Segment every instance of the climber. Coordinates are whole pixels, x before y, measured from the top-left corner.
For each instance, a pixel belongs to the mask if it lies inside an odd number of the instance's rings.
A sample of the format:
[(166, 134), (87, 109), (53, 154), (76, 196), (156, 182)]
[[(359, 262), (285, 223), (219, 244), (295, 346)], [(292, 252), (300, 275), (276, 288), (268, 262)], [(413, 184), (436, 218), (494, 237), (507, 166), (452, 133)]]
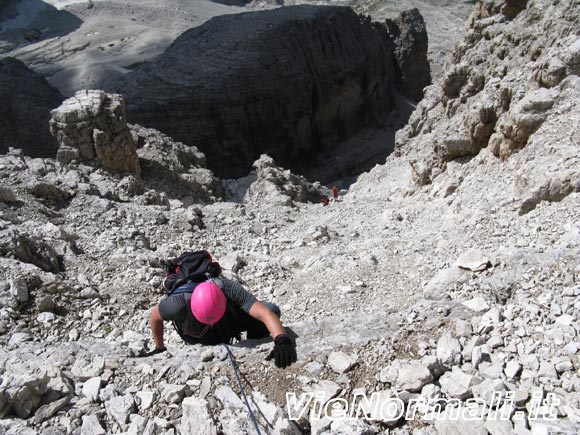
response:
[(284, 368), (297, 361), (294, 341), (286, 333), (279, 319), (280, 311), (276, 305), (267, 302), (262, 303), (235, 281), (217, 278), (213, 278), (201, 283), (185, 283), (151, 310), (150, 324), (156, 349), (145, 355), (150, 356), (165, 351), (164, 338), (164, 321), (172, 321), (180, 337), (188, 344), (214, 345), (221, 343), (228, 343), (234, 338), (240, 339), (241, 332), (247, 331), (247, 339), (258, 339), (271, 335), (274, 340), (274, 348), (266, 359), (269, 360), (273, 358), (277, 367)]

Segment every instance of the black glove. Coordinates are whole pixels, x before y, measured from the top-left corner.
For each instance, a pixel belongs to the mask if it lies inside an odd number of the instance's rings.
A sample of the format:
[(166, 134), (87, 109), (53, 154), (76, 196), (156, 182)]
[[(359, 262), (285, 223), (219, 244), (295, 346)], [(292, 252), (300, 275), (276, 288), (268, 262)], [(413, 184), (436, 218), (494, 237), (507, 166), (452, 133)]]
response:
[(274, 348), (267, 357), (266, 360), (268, 361), (274, 358), (276, 367), (280, 368), (284, 368), (289, 366), (293, 363), (297, 361), (297, 356), (295, 346), (291, 339), (285, 334), (281, 334), (275, 337), (274, 342), (275, 343)]
[(164, 348), (155, 348), (154, 350), (144, 353), (141, 354), (137, 357), (148, 357), (153, 356), (157, 354), (165, 352), (167, 350), (166, 347), (162, 347)]

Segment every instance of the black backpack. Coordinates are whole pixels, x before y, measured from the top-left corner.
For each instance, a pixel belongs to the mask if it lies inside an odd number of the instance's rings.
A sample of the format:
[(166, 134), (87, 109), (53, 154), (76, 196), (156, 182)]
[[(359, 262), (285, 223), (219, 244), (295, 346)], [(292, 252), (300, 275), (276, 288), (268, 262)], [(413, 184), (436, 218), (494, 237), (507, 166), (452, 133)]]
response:
[[(204, 250), (193, 252), (185, 252), (175, 259), (165, 260), (165, 266), (167, 275), (162, 284), (168, 295), (180, 293), (192, 292), (193, 288), (183, 285), (189, 283), (198, 283), (203, 282), (210, 278), (218, 277), (221, 273), (221, 268), (219, 264), (213, 260), (210, 253)], [(176, 291), (183, 286), (183, 291)]]

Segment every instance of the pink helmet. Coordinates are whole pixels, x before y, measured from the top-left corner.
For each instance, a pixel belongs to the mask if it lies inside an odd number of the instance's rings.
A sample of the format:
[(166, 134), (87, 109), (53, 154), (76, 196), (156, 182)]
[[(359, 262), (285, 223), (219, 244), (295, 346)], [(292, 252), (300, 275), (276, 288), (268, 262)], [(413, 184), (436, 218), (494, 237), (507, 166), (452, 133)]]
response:
[(208, 281), (209, 282), (204, 282), (196, 286), (192, 295), (190, 304), (191, 310), (195, 318), (202, 323), (212, 325), (218, 322), (224, 315), (226, 308), (226, 298), (221, 289), (215, 283)]

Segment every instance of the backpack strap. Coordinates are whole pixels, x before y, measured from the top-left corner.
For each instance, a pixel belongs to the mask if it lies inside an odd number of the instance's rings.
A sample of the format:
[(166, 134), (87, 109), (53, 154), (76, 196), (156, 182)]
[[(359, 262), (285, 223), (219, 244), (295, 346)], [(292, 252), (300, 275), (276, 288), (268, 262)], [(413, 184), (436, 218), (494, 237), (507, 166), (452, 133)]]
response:
[(194, 289), (201, 283), (188, 282), (184, 284), (183, 284), (168, 294), (168, 297), (173, 295), (182, 294), (193, 293)]

